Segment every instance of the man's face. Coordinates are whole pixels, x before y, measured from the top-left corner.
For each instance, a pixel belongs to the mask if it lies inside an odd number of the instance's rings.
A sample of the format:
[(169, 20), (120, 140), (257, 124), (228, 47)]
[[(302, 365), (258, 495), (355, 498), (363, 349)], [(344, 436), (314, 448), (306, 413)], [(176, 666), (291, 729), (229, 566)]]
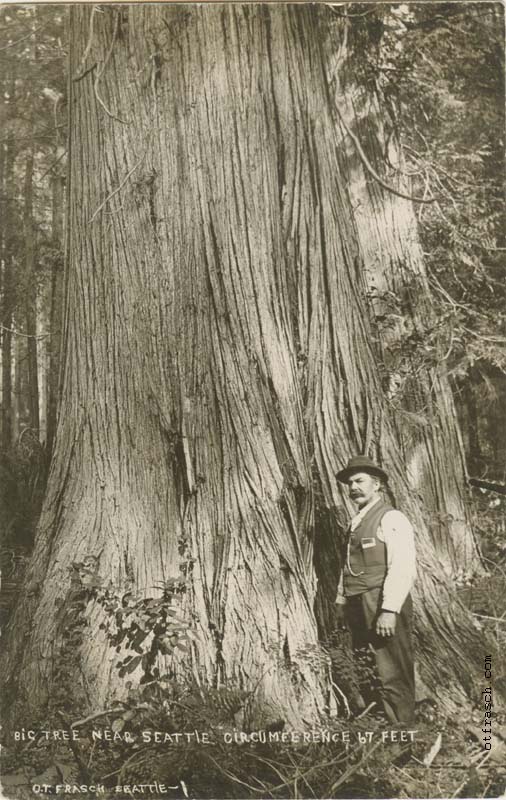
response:
[(347, 480), (351, 499), (361, 508), (367, 504), (378, 492), (380, 485), (379, 479), (367, 473), (362, 472), (358, 472), (351, 475)]

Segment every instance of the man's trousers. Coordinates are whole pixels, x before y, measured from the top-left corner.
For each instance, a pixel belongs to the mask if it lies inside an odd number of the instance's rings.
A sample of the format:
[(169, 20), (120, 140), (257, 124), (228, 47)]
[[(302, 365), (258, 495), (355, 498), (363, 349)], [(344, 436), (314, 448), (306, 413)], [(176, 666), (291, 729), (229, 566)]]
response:
[(347, 598), (345, 609), (346, 620), (352, 636), (352, 645), (356, 654), (372, 651), (380, 684), (380, 694), (386, 715), (391, 722), (409, 725), (413, 724), (415, 698), (414, 665), (412, 639), (412, 602), (409, 594), (400, 612), (396, 617), (396, 633), (390, 637), (380, 637), (375, 633), (376, 622), (381, 610), (382, 589), (369, 589), (364, 593)]

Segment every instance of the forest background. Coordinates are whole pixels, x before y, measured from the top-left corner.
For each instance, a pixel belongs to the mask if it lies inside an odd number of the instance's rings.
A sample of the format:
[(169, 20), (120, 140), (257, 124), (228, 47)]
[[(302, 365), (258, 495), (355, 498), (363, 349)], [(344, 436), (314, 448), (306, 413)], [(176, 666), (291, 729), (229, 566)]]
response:
[[(378, 84), (402, 150), (405, 174), (410, 176), (413, 194), (435, 202), (417, 205), (417, 219), (432, 296), (434, 314), (423, 329), (412, 329), (396, 344), (399, 384), (442, 360), (452, 388), (464, 445), (469, 479), (468, 500), (487, 576), (470, 580), (465, 573), (458, 577), (462, 597), (482, 624), (505, 646), (505, 580), (506, 426), (504, 418), (506, 387), (504, 262), (504, 67), (503, 8), (491, 2), (429, 5), (331, 5), (332, 13), (354, 17), (355, 26), (374, 24), (380, 47), (365, 52), (360, 66), (371, 85)], [(60, 359), (64, 285), (67, 158), (67, 8), (63, 6), (3, 6), (0, 11), (0, 67), (2, 118), (0, 161), (0, 304), (1, 310), (0, 547), (3, 581), (1, 605), (2, 625), (8, 621), (30, 556), (46, 486), (55, 435), (61, 378)], [(472, 771), (457, 789), (461, 796), (495, 796), (499, 776)], [(393, 295), (382, 298), (385, 310), (378, 325), (403, 326), (403, 297)], [(355, 764), (348, 781), (358, 781), (357, 773), (383, 775), (387, 794), (393, 790), (378, 765)], [(279, 797), (298, 780), (285, 762), (283, 787), (271, 792)], [(421, 411), (411, 414), (411, 423), (421, 429), (429, 423)], [(449, 789), (426, 776), (433, 797)], [(386, 156), (378, 171), (394, 169)], [(348, 784), (343, 780), (340, 790), (345, 797)]]

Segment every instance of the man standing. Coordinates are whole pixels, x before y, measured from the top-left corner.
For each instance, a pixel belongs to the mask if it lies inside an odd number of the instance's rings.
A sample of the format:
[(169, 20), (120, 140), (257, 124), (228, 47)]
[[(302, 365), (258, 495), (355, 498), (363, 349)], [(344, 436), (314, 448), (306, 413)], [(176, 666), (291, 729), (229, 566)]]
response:
[(367, 456), (358, 456), (351, 459), (343, 470), (337, 473), (338, 480), (348, 485), (351, 499), (358, 507), (358, 512), (353, 518), (348, 532), (344, 562), (336, 603), (343, 604), (346, 621), (351, 632), (354, 651), (373, 650), (380, 685), (381, 698), (386, 715), (394, 723), (412, 724), (414, 713), (414, 666), (412, 642), (412, 605), (410, 591), (416, 576), (414, 534), (411, 524), (405, 515), (383, 501), (380, 495), (381, 484), (388, 481), (388, 475)]

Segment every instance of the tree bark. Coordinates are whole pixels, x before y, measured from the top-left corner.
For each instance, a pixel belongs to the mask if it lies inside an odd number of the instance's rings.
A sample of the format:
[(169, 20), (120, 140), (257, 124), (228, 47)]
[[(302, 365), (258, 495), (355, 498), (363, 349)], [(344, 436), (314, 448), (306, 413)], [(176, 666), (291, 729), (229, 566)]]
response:
[(13, 437), (13, 441), (17, 441), (23, 429), (29, 426), (29, 412), (27, 404), (28, 391), (27, 384), (27, 372), (26, 365), (27, 357), (26, 338), (18, 335), (14, 337), (13, 381), (14, 388), (13, 397), (13, 411), (12, 415)]
[[(1, 443), (3, 449), (8, 451), (12, 443), (13, 428), (12, 379), (12, 339), (13, 313), (15, 300), (14, 295), (12, 255), (12, 248), (9, 240), (10, 236), (6, 226), (3, 226), (1, 236), (2, 289), (1, 346), (2, 370), (2, 404)], [(7, 141), (1, 145), (2, 182), (1, 180), (2, 206), (4, 218), (8, 218), (7, 209), (12, 197), (13, 147), (12, 137), (7, 137)], [(11, 81), (11, 86), (15, 83)]]
[(479, 417), (475, 391), (479, 392), (480, 378), (479, 371), (475, 368), (470, 367), (465, 385), (466, 390), (464, 396), (464, 401), (467, 414), (468, 452), (468, 460), (469, 474), (474, 475), (482, 475), (484, 463), (483, 455), (481, 450)]
[(29, 425), (38, 438), (40, 425), (37, 338), (37, 278), (35, 268), (35, 242), (33, 218), (33, 178), (34, 160), (33, 143), (31, 143), (26, 157), (24, 187), (24, 214), (23, 221), (24, 225), (25, 245), (26, 294), (25, 301), (25, 319), (27, 339), (28, 398), (29, 418)]
[(49, 327), (50, 335), (48, 346), (49, 350), (49, 365), (47, 381), (47, 415), (46, 456), (49, 463), (51, 457), (56, 427), (57, 409), (60, 391), (61, 351), (62, 324), (63, 318), (63, 263), (58, 254), (62, 251), (63, 235), (64, 178), (59, 174), (55, 174), (52, 179), (52, 243), (54, 255), (52, 263), (50, 297)]
[[(352, 453), (368, 452), (387, 466), (395, 495), (416, 526), (420, 546), (419, 633), (425, 682), (437, 686), (446, 705), (470, 692), (474, 666), (483, 651), (480, 636), (455, 598), (438, 558), (424, 508), (407, 477), (399, 434), (383, 391), (367, 295), (364, 244), (350, 198), (349, 161), (357, 158), (337, 133), (337, 117), (322, 40), (336, 19), (326, 7), (256, 5), (108, 7), (95, 17), (88, 61), (80, 66), (90, 31), (90, 8), (72, 8), (72, 75), (97, 61), (96, 71), (77, 83), (71, 103), (70, 258), (66, 300), (63, 396), (48, 491), (27, 586), (13, 623), (14, 630), (23, 631), (22, 620), (33, 620), (27, 637), (18, 632), (10, 654), (10, 675), (38, 708), (54, 694), (58, 661), (65, 658), (64, 616), (54, 609), (72, 598), (72, 565), (89, 563), (119, 591), (129, 586), (144, 597), (160, 582), (183, 576), (182, 611), (196, 635), (188, 656), (166, 656), (163, 669), (182, 675), (185, 670), (216, 686), (226, 682), (256, 692), (249, 725), (281, 717), (293, 726), (316, 718), (328, 705), (328, 665), (319, 647), (314, 605), (317, 585), (312, 556), (316, 538), (320, 576), (321, 633), (332, 625), (330, 582), (338, 577), (338, 548), (325, 559), (316, 522), (326, 519), (327, 532), (342, 535), (350, 503), (334, 475)], [(103, 608), (89, 596), (71, 686), (74, 700), (96, 708), (127, 691), (116, 670), (120, 658), (102, 630)], [(384, 212), (379, 196), (373, 209), (381, 226)], [(388, 205), (396, 231), (398, 209)], [(448, 425), (441, 430), (438, 447), (448, 435)], [(127, 679), (140, 680), (141, 666)]]

